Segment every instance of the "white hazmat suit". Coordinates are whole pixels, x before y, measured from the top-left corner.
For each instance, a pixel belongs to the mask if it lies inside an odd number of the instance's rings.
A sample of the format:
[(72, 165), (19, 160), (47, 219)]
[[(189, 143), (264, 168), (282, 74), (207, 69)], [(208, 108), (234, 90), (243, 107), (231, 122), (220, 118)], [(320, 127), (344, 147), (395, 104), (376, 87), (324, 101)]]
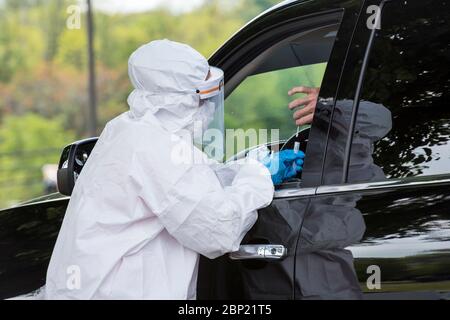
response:
[[(238, 249), (243, 237), (257, 219), (257, 209), (268, 205), (272, 200), (274, 188), (268, 170), (256, 161), (238, 162), (223, 164), (207, 159), (205, 154), (194, 146), (191, 139), (179, 133), (185, 129), (192, 131), (192, 122), (209, 114), (201, 106), (200, 96), (195, 89), (204, 82), (210, 70), (207, 60), (189, 46), (166, 40), (157, 40), (142, 46), (131, 55), (129, 61), (129, 76), (135, 89), (128, 98), (129, 110), (109, 122), (102, 133), (75, 185), (51, 259), (47, 274), (45, 293), (47, 299), (195, 299), (199, 254), (213, 258)], [(174, 150), (180, 145), (194, 155), (191, 160), (181, 162), (174, 161)], [(199, 158), (205, 159), (201, 164), (190, 161)]]

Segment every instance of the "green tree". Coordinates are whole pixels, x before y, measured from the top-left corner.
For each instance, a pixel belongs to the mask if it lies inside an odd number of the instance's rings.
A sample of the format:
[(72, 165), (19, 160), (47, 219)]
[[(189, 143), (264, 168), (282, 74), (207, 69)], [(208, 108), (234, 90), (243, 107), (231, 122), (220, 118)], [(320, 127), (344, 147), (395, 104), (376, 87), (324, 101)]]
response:
[(5, 83), (11, 81), (16, 73), (32, 69), (39, 61), (44, 49), (42, 44), (43, 38), (43, 34), (37, 29), (31, 29), (21, 24), (16, 15), (12, 14), (8, 15), (0, 11), (0, 81)]
[(65, 130), (60, 119), (50, 119), (31, 113), (24, 116), (16, 116), (12, 115), (4, 118), (0, 126), (0, 207), (4, 207), (14, 202), (31, 198), (43, 194), (42, 167), (45, 164), (57, 164), (63, 146), (74, 140), (74, 135), (69, 131)]

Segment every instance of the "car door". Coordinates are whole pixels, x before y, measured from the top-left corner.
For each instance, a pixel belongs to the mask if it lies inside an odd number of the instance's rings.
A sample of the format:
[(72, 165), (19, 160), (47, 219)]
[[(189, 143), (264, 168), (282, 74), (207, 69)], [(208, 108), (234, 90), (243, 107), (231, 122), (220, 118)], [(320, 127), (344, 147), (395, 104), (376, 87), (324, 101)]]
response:
[[(450, 74), (449, 69), (450, 10), (445, 1), (366, 1), (349, 51), (333, 113), (321, 184), (306, 216), (300, 236), (299, 255), (306, 257), (296, 266), (299, 273), (314, 265), (321, 282), (312, 283), (305, 281), (303, 286), (296, 287), (296, 294), (301, 297), (317, 296), (326, 297), (349, 297), (346, 291), (359, 285), (366, 299), (448, 299), (450, 290), (450, 115), (448, 107)], [(370, 16), (380, 11), (380, 25)], [(362, 217), (365, 224), (365, 231), (363, 237), (361, 221)], [(338, 281), (336, 276), (345, 277), (346, 281)]]
[[(243, 129), (244, 133), (252, 130), (279, 129), (276, 135), (271, 134), (268, 140), (250, 139), (247, 148), (268, 143), (274, 148), (282, 147), (285, 140), (296, 134), (297, 129), (287, 105), (291, 99), (286, 92), (295, 86), (321, 87), (320, 98), (322, 107), (316, 112), (312, 126), (301, 127), (300, 134), (302, 142), (301, 149), (307, 152), (302, 176), (278, 187), (271, 205), (259, 211), (258, 221), (245, 237), (238, 252), (212, 260), (201, 258), (199, 270), (198, 299), (294, 299), (296, 248), (303, 219), (316, 188), (319, 184), (330, 119), (329, 107), (334, 99), (345, 58), (360, 7), (360, 1), (350, 1), (342, 5), (337, 1), (319, 2), (304, 3), (295, 2), (259, 18), (251, 23), (226, 44), (209, 61), (224, 69), (226, 77), (225, 119), (227, 130), (227, 143), (230, 134), (229, 129)], [(231, 147), (232, 152), (240, 152), (245, 147)]]
[(61, 225), (69, 199), (58, 194), (48, 195), (29, 203), (25, 203), (20, 206), (6, 209), (0, 211), (0, 299), (11, 298), (34, 291), (44, 285), (49, 260)]

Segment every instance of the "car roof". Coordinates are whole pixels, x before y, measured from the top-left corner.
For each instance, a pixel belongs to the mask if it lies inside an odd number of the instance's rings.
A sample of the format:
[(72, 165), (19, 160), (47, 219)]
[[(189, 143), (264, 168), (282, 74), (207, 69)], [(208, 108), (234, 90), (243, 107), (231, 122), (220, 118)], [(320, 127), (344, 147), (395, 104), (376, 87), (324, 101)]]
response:
[[(260, 33), (261, 29), (296, 17), (303, 11), (304, 6), (314, 5), (314, 8), (318, 10), (335, 9), (335, 7), (329, 5), (326, 0), (285, 0), (269, 8), (258, 15), (245, 24), (221, 45), (208, 59), (211, 66), (215, 66), (223, 69), (228, 60), (228, 58), (237, 52), (242, 48), (256, 35)], [(227, 73), (225, 76), (227, 80)]]
[(215, 51), (209, 58), (210, 62), (214, 65), (216, 64), (216, 58), (221, 55), (219, 51), (226, 50), (227, 45), (233, 42), (241, 34), (251, 27), (256, 23), (260, 21), (265, 21), (266, 17), (270, 16), (278, 11), (282, 10), (286, 7), (293, 5), (297, 5), (301, 4), (305, 2), (311, 2), (311, 0), (285, 0), (278, 3), (259, 14), (246, 23), (240, 28)]
[(243, 28), (247, 25), (260, 18), (282, 7), (289, 5), (293, 3), (299, 3), (307, 1), (305, 0), (284, 0), (267, 9), (252, 19), (243, 26)]

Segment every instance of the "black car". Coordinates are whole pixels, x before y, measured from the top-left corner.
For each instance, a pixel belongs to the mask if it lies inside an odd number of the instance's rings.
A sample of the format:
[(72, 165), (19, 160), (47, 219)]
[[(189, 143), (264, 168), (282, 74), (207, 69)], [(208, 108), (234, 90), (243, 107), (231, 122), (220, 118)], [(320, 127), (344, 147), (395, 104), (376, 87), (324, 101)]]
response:
[[(306, 155), (303, 173), (278, 187), (272, 205), (259, 211), (258, 221), (245, 237), (239, 251), (213, 260), (202, 258), (199, 271), (198, 299), (321, 299), (356, 298), (413, 299), (450, 299), (450, 67), (450, 3), (445, 1), (417, 0), (366, 1), (360, 0), (284, 1), (252, 20), (215, 52), (208, 62), (223, 69), (226, 76), (226, 127), (258, 128), (260, 118), (280, 129), (280, 139), (269, 144), (270, 148), (290, 148), (299, 140)], [(59, 193), (37, 199), (0, 211), (0, 298), (9, 298), (30, 292), (44, 285), (47, 266), (65, 211), (73, 184), (97, 139), (93, 138), (72, 144), (65, 148), (61, 157), (59, 176)], [(302, 85), (309, 76), (311, 86), (321, 87), (312, 125), (295, 134), (295, 124), (285, 102), (287, 90), (296, 85)], [(279, 95), (280, 105), (267, 105), (266, 94)], [(245, 107), (252, 108), (253, 118), (240, 113)], [(252, 89), (251, 102), (244, 94)]]

